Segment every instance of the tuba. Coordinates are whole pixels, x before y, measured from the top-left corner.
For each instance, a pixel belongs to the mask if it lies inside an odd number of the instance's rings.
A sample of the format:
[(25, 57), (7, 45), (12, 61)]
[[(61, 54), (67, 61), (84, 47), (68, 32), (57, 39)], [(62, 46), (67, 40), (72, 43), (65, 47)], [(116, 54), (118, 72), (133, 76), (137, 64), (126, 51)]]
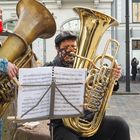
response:
[[(18, 68), (25, 67), (32, 67), (32, 61), (34, 54), (29, 46), (35, 39), (39, 37), (44, 39), (49, 38), (53, 36), (56, 30), (56, 24), (54, 19), (52, 15), (49, 11), (44, 5), (39, 2), (35, 0), (20, 0), (17, 4), (16, 9), (18, 20), (17, 24), (13, 31), (3, 43), (1, 48), (0, 49), (0, 58), (5, 58), (9, 61), (15, 64)], [(15, 97), (15, 93), (14, 88), (15, 84), (12, 79), (11, 81), (6, 75), (2, 74), (0, 76), (0, 117), (2, 117), (5, 111), (11, 102)]]
[[(79, 117), (75, 117), (63, 118), (63, 121), (64, 125), (77, 132), (83, 136), (85, 137), (89, 137), (95, 134), (99, 128), (105, 113), (107, 104), (109, 99), (112, 94), (113, 89), (115, 82), (115, 78), (113, 77), (113, 73), (112, 71), (116, 64), (115, 58), (118, 52), (119, 47), (119, 43), (115, 40), (111, 39), (108, 40), (104, 48), (104, 50), (101, 55), (96, 55), (96, 51), (101, 38), (104, 32), (111, 26), (117, 26), (118, 22), (113, 18), (105, 14), (95, 10), (87, 8), (79, 7), (75, 7), (73, 11), (77, 12), (80, 18), (80, 33), (78, 43), (79, 46), (78, 51), (75, 55), (74, 68), (87, 68), (88, 72), (88, 73), (85, 84), (85, 97), (83, 106), (84, 110), (84, 111), (83, 115)], [(114, 45), (114, 49), (113, 50), (112, 55), (108, 54), (109, 47), (110, 43)], [(110, 64), (106, 64), (107, 61)]]

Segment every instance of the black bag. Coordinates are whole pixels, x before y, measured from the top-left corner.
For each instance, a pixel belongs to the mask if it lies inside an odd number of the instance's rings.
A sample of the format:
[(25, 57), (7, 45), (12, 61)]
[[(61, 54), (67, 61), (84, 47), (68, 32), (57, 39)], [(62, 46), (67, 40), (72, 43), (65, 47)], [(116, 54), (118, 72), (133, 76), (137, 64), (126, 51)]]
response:
[(114, 86), (113, 91), (117, 91), (119, 88), (119, 82), (117, 81), (115, 81), (115, 85)]

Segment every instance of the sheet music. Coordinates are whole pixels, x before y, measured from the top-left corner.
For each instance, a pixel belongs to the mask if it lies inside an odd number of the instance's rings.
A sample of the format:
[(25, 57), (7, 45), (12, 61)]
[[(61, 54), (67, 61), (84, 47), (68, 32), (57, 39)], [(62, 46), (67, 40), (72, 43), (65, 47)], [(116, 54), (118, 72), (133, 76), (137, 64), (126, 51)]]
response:
[(84, 83), (85, 81), (86, 73), (86, 69), (77, 69), (67, 68), (59, 67), (55, 67), (54, 73), (56, 80), (56, 84), (62, 83), (61, 84), (65, 83), (63, 84), (70, 83)]
[[(17, 116), (20, 117), (30, 109), (34, 107), (45, 93), (49, 87), (51, 83), (52, 79), (52, 67), (47, 67), (47, 71), (45, 67), (40, 68), (23, 68), (19, 69), (19, 82), (21, 86), (19, 87), (18, 92), (18, 97)], [(27, 115), (23, 116), (23, 119), (29, 119), (31, 118), (44, 116), (48, 115), (49, 110), (50, 98), (50, 90), (46, 93), (45, 97), (40, 101), (39, 105), (32, 110)]]
[[(80, 112), (84, 111), (82, 106), (84, 101), (84, 89), (86, 74), (86, 70), (84, 69), (77, 69), (58, 67), (40, 67), (38, 68), (21, 68), (19, 71), (19, 82), (21, 85), (18, 90), (17, 114), (17, 117), (22, 119), (27, 119), (44, 117), (49, 118), (50, 109), (51, 109), (50, 105), (51, 91), (50, 86), (52, 82), (52, 78), (56, 84), (55, 92), (54, 109), (54, 116), (61, 116), (74, 115), (81, 114), (76, 110), (77, 108)], [(24, 113), (28, 113), (26, 115), (25, 115), (21, 118), (21, 117)], [(48, 90), (46, 94), (44, 93)], [(42, 101), (40, 99), (43, 97)], [(33, 109), (30, 111), (28, 110)]]
[[(39, 101), (46, 91), (46, 88), (47, 90), (48, 86), (35, 86), (31, 87), (27, 86), (24, 87), (24, 86), (19, 88), (18, 97), (18, 102), (17, 111), (18, 109), (17, 116), (18, 118), (22, 118), (20, 117), (30, 109), (34, 107)], [(49, 113), (49, 109), (50, 99), (49, 101), (50, 95), (50, 89), (49, 91), (35, 108), (31, 111), (26, 114), (28, 115), (23, 116), (22, 119), (27, 119), (40, 117), (47, 116)]]
[[(61, 67), (55, 67), (54, 75), (55, 75), (56, 80), (56, 84), (58, 88), (61, 92), (71, 104), (77, 108), (80, 112), (83, 112), (83, 107), (84, 95), (84, 89), (86, 73), (85, 69), (77, 69), (65, 68), (65, 69)], [(55, 104), (54, 113), (56, 115), (69, 115), (73, 114), (74, 115), (78, 114), (77, 110), (69, 104), (67, 102), (56, 88), (55, 100)], [(83, 96), (81, 96), (82, 94)]]
[(20, 68), (19, 71), (19, 81), (21, 85), (50, 85), (52, 80), (52, 67), (46, 67), (48, 68), (44, 67), (38, 67), (36, 68)]

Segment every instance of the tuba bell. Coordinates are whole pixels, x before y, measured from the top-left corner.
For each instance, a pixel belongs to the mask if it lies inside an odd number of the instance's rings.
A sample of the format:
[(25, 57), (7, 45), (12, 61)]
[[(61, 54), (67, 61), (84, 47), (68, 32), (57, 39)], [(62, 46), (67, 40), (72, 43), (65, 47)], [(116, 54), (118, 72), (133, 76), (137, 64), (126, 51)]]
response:
[[(119, 47), (119, 43), (115, 40), (111, 39), (108, 40), (105, 46), (103, 53), (100, 55), (96, 55), (97, 48), (102, 36), (107, 29), (111, 26), (117, 26), (118, 24), (117, 20), (116, 20), (110, 16), (95, 10), (83, 7), (75, 7), (74, 9), (78, 14), (80, 18), (80, 33), (78, 41), (78, 50), (77, 54), (75, 54), (74, 68), (87, 68), (88, 72), (88, 75), (86, 79), (85, 95), (84, 106), (83, 104), (85, 114), (79, 117), (75, 117), (63, 118), (63, 121), (64, 125), (77, 132), (83, 136), (85, 137), (89, 137), (95, 134), (99, 128), (102, 120), (105, 113), (107, 104), (110, 97), (112, 93), (115, 82), (112, 71), (116, 64), (115, 58), (118, 52)], [(109, 47), (110, 43), (114, 44), (114, 48), (113, 55), (111, 55), (107, 54)], [(110, 62), (109, 65), (105, 65), (106, 60)], [(86, 115), (86, 114), (90, 114), (90, 116)]]
[[(18, 68), (25, 67), (31, 67), (32, 65), (31, 66), (32, 59), (34, 55), (30, 47), (29, 46), (33, 41), (39, 37), (44, 39), (52, 37), (55, 33), (56, 29), (56, 24), (54, 19), (52, 15), (46, 7), (42, 4), (36, 0), (20, 0), (17, 4), (16, 8), (16, 12), (18, 17), (18, 21), (16, 26), (13, 31), (3, 43), (1, 48), (0, 49), (0, 58), (5, 58), (9, 61), (15, 64)], [(12, 89), (14, 82), (9, 80), (8, 76), (1, 74), (0, 77), (0, 88), (1, 86), (0, 93), (0, 117), (2, 116), (9, 105), (11, 101), (15, 96), (15, 94)]]

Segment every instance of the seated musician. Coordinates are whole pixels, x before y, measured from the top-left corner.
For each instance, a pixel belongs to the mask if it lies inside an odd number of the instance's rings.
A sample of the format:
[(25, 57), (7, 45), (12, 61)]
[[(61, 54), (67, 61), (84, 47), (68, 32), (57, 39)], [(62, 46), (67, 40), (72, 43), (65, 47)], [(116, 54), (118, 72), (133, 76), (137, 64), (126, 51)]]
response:
[[(65, 126), (62, 120), (63, 119), (56, 119), (51, 121), (51, 125), (53, 126), (53, 140), (130, 140), (129, 126), (128, 125), (121, 117), (117, 116), (109, 116), (105, 115), (99, 128), (97, 132), (93, 135), (89, 137), (85, 137), (81, 136), (78, 132), (76, 132)], [(45, 66), (53, 66), (68, 67), (72, 67), (73, 63), (73, 56), (70, 54), (71, 52), (76, 53), (77, 49), (77, 36), (72, 32), (68, 31), (64, 31), (57, 35), (55, 39), (55, 43), (57, 52), (57, 56), (55, 57), (53, 61), (48, 64), (45, 64)], [(121, 74), (121, 69), (119, 65), (116, 65), (116, 68), (114, 68), (114, 77), (115, 79), (119, 79)]]

